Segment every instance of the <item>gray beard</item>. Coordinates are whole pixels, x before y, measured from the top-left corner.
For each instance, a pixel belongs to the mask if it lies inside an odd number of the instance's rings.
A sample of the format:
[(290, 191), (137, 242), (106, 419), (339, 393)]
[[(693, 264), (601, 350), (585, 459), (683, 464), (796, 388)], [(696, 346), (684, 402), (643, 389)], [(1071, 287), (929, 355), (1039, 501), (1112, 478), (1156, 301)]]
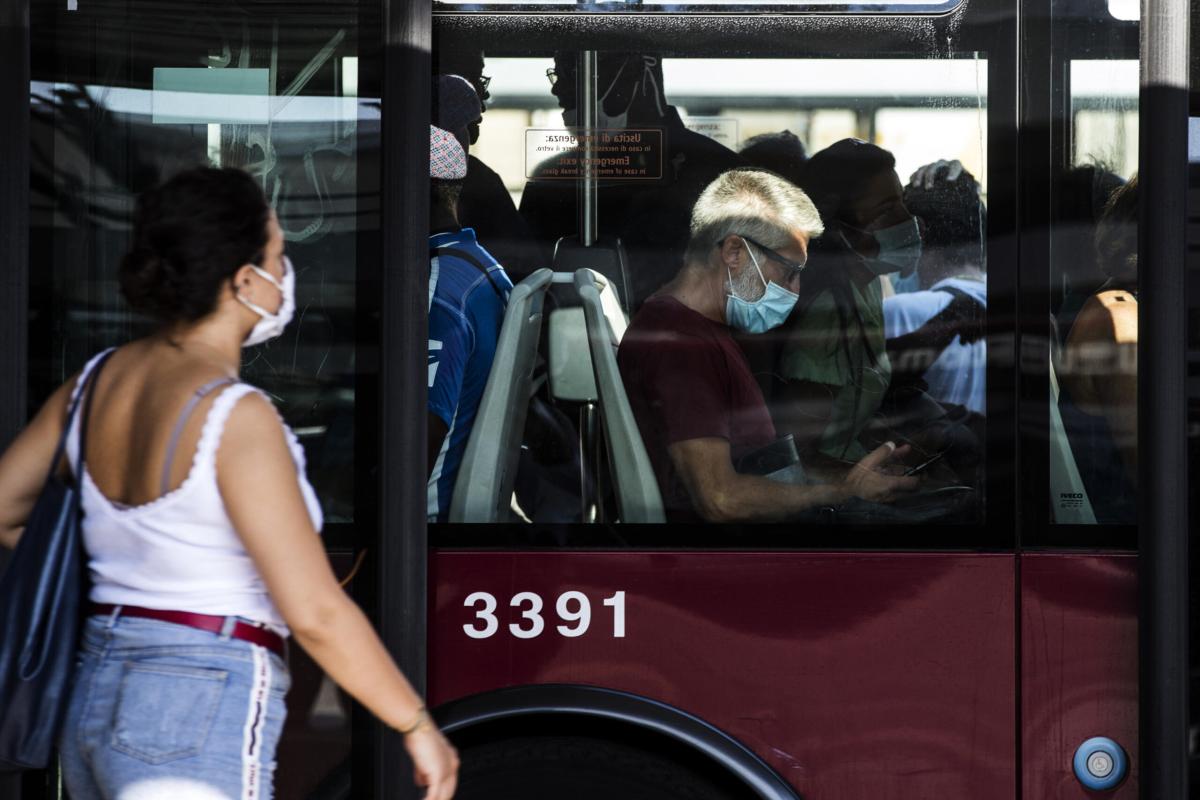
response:
[(730, 286), (731, 294), (741, 299), (753, 303), (765, 296), (766, 288), (756, 271), (747, 269), (742, 271), (738, 277), (732, 279)]

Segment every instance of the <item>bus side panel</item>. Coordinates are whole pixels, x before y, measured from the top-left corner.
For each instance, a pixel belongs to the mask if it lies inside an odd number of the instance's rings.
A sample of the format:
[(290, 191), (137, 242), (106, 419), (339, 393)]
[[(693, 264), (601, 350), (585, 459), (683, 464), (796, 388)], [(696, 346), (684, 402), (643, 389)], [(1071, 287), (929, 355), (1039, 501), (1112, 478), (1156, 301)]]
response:
[(1027, 800), (1061, 800), (1096, 797), (1075, 779), (1071, 762), (1079, 745), (1093, 736), (1107, 736), (1122, 745), (1130, 759), (1130, 777), (1106, 798), (1131, 800), (1137, 797), (1138, 659), (1136, 556), (1130, 555), (1106, 555), (1028, 554), (1021, 556), (1022, 728), (1023, 797)]
[[(480, 552), (439, 551), (431, 557), (430, 701), (435, 704), (508, 686), (544, 683), (588, 684), (622, 690), (669, 703), (714, 724), (756, 751), (805, 796), (831, 800), (881, 800), (923, 797), (1011, 800), (1016, 792), (1016, 741), (1014, 555), (966, 554)], [(590, 606), (590, 624), (578, 637), (580, 600), (580, 592)]]

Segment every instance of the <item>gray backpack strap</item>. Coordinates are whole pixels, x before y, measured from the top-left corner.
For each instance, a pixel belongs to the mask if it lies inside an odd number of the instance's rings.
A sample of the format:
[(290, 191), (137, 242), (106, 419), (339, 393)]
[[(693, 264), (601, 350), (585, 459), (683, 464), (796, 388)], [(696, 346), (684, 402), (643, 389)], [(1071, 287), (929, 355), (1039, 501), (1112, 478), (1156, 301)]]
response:
[(208, 382), (196, 390), (183, 409), (177, 421), (168, 444), (161, 482), (161, 494), (165, 495), (169, 491), (171, 468), (173, 464), (175, 453), (185, 425), (200, 401), (217, 388), (238, 382), (234, 378), (222, 377)]

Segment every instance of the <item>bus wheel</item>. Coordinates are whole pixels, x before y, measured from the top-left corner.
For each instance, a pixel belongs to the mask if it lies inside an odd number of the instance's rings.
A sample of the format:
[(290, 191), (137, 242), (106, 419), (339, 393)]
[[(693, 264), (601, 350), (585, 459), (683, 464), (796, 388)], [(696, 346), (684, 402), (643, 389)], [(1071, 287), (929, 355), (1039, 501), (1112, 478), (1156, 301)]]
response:
[(523, 736), (470, 744), (462, 750), (459, 783), (456, 800), (630, 800), (733, 800), (748, 794), (724, 783), (719, 776), (706, 774), (676, 760), (665, 758), (648, 751), (604, 739), (582, 736)]

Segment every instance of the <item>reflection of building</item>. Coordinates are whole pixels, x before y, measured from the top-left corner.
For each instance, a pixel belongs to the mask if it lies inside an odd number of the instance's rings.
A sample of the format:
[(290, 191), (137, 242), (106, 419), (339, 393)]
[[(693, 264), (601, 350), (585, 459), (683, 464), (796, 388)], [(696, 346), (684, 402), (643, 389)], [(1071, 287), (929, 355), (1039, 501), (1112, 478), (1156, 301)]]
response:
[[(205, 160), (217, 166), (239, 166), (259, 177), (277, 212), (298, 277), (298, 300), (302, 313), (284, 340), (257, 352), (245, 375), (280, 398), (284, 415), (301, 434), (332, 520), (353, 518), (353, 483), (347, 480), (354, 457), (349, 425), (354, 399), (354, 321), (359, 227), (377, 204), (378, 102), (356, 98), (357, 56), (319, 52), (303, 69), (327, 66), (341, 96), (297, 95), (279, 98), (264, 94), (272, 77), (271, 68), (155, 68), (141, 87), (35, 80), (32, 85), (32, 141), (52, 145), (37, 150), (32, 164), (34, 256), (55, 267), (35, 277), (34, 291), (52, 294), (54, 307), (65, 314), (61, 343), (46, 352), (50, 361), (33, 367), (49, 377), (39, 392), (49, 392), (61, 375), (100, 344), (120, 342), (139, 323), (126, 312), (115, 288), (115, 269), (124, 248), (136, 191), (179, 168)], [(95, 139), (104, 139), (106, 148), (93, 150)], [(227, 80), (248, 73), (253, 80)], [(316, 85), (304, 84), (297, 91), (312, 91)]]

